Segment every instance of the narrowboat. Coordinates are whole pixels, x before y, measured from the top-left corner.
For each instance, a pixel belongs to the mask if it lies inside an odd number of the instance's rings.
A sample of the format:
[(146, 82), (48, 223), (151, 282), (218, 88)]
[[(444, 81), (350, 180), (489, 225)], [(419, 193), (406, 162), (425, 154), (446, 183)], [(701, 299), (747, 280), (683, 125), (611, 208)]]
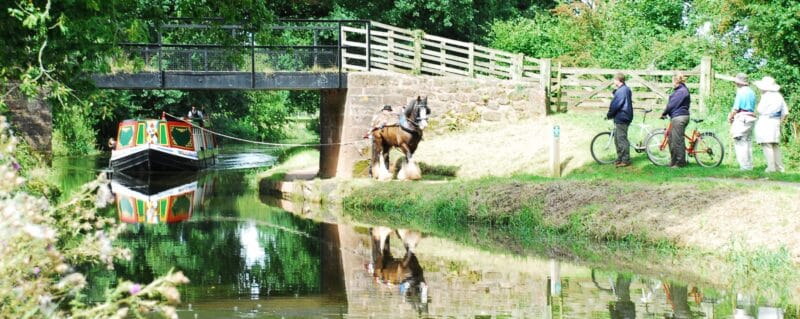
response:
[(111, 169), (116, 172), (181, 171), (196, 171), (210, 166), (214, 164), (218, 153), (216, 141), (212, 133), (192, 124), (187, 121), (163, 119), (126, 120), (119, 123), (117, 136), (112, 146), (110, 162)]

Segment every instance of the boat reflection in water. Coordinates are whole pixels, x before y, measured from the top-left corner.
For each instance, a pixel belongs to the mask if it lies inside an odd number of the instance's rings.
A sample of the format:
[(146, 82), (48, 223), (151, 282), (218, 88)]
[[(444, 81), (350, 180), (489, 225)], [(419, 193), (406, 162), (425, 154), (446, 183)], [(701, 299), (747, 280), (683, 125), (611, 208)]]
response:
[(208, 182), (199, 187), (197, 174), (169, 175), (149, 175), (138, 178), (134, 178), (123, 174), (116, 173), (112, 176), (111, 189), (116, 198), (118, 216), (121, 222), (133, 224), (145, 224), (176, 223), (185, 221), (191, 218), (193, 211), (202, 205), (204, 194), (210, 191), (212, 183)]

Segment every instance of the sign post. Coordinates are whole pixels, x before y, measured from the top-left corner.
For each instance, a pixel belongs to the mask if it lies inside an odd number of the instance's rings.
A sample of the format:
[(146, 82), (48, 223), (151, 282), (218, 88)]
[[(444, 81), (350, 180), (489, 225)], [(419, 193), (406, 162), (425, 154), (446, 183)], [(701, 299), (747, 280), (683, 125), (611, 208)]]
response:
[(551, 172), (552, 177), (561, 177), (561, 164), (559, 150), (560, 127), (557, 125), (553, 125), (553, 132), (551, 144), (550, 160)]

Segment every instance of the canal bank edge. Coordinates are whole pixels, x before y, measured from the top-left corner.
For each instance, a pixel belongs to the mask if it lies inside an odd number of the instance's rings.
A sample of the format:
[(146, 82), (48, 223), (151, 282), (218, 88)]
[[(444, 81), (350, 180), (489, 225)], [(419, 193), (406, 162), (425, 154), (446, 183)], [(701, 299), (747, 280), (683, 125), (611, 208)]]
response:
[[(786, 236), (798, 223), (790, 220), (799, 206), (795, 190), (772, 186), (761, 189), (754, 189), (731, 183), (709, 182), (654, 184), (640, 182), (559, 180), (531, 177), (487, 178), (446, 182), (375, 182), (366, 179), (346, 180), (285, 180), (274, 177), (260, 180), (260, 193), (280, 194), (295, 204), (294, 212), (307, 216), (319, 206), (331, 223), (345, 218), (364, 223), (413, 228), (438, 236), (464, 241), (483, 248), (524, 254), (533, 252), (588, 263), (612, 260), (616, 265), (646, 273), (672, 274), (673, 278), (705, 281), (717, 285), (736, 280), (744, 280), (735, 285), (746, 286), (756, 278), (758, 282), (797, 282), (798, 243), (794, 236)], [(764, 208), (740, 214), (730, 212), (733, 205)], [(483, 233), (486, 238), (472, 239), (455, 234), (460, 233)], [(667, 268), (655, 267), (648, 262), (664, 258)], [(789, 295), (798, 296), (797, 289), (790, 288)]]

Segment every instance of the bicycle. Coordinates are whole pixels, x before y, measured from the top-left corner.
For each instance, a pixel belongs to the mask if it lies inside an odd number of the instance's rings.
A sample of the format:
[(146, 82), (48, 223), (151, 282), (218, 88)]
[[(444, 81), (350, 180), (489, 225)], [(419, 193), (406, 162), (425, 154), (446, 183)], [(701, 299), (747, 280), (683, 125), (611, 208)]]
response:
[[(725, 151), (723, 144), (715, 134), (711, 132), (700, 132), (694, 127), (690, 135), (683, 134), (689, 145), (686, 150), (688, 156), (693, 157), (698, 164), (703, 167), (716, 167), (720, 165), (724, 159)], [(647, 157), (652, 163), (658, 166), (666, 166), (671, 159), (669, 149), (669, 134), (673, 125), (669, 123), (666, 129), (661, 129), (654, 132), (649, 135), (645, 144)], [(698, 124), (704, 121), (701, 119), (692, 119), (692, 121)]]
[[(592, 140), (590, 147), (591, 154), (595, 161), (600, 164), (609, 164), (615, 162), (617, 158), (616, 147), (614, 142), (616, 129), (613, 126), (610, 131), (598, 133)], [(642, 153), (646, 150), (645, 143), (646, 138), (654, 131), (645, 122), (647, 113), (654, 111), (651, 109), (641, 109), (642, 113), (642, 124), (632, 124), (638, 127), (640, 140), (636, 145), (633, 145), (634, 150), (638, 153)]]

